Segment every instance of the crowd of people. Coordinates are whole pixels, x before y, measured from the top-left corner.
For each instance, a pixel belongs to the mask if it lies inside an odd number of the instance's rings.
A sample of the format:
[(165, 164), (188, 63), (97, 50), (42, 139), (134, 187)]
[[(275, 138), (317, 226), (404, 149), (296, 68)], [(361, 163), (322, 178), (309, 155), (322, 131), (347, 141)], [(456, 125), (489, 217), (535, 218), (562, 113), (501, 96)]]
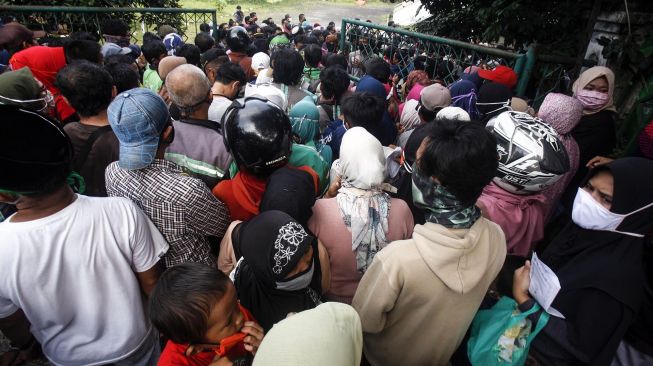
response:
[[(508, 65), (438, 63), (412, 49), (358, 48), (343, 54), (335, 25), (310, 24), (302, 13), (297, 24), (286, 14), (278, 27), (270, 17), (259, 25), (256, 12), (246, 16), (238, 6), (234, 19), (214, 32), (206, 24), (190, 44), (169, 24), (144, 34), (142, 45), (133, 44), (128, 24), (118, 18), (103, 21), (100, 40), (83, 31), (62, 39), (35, 41), (44, 36), (12, 21), (0, 27), (0, 117), (0, 330), (13, 347), (0, 357), (0, 365), (19, 365), (42, 354), (54, 365), (469, 365), (470, 326), (479, 312), (493, 307), (501, 295), (511, 297), (532, 326), (548, 319), (530, 345), (527, 362), (534, 365), (651, 365), (653, 361), (653, 274), (649, 236), (653, 231), (653, 127), (641, 131), (637, 150), (615, 159), (615, 74), (599, 65), (582, 71), (569, 94), (549, 93), (536, 111), (525, 97), (514, 95), (518, 75)], [(551, 304), (540, 304), (530, 285), (536, 259), (548, 267), (561, 286)], [(450, 83), (440, 70), (453, 68), (456, 78)]]

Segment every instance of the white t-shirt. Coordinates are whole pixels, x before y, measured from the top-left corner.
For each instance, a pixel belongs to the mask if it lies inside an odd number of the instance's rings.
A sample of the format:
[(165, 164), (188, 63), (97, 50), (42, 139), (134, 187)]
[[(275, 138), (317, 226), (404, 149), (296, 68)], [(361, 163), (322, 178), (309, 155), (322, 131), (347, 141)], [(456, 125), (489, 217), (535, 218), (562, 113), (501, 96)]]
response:
[(78, 195), (74, 202), (62, 210), (45, 218), (26, 222), (12, 223), (10, 218), (0, 224), (0, 318), (7, 317), (19, 309), (23, 310), (31, 324), (31, 331), (42, 346), (45, 354), (52, 363), (59, 365), (94, 365), (114, 362), (129, 356), (145, 341), (152, 327), (146, 317), (142, 295), (135, 272), (143, 272), (152, 268), (167, 251), (168, 244), (153, 224), (135, 204), (125, 198), (100, 198)]

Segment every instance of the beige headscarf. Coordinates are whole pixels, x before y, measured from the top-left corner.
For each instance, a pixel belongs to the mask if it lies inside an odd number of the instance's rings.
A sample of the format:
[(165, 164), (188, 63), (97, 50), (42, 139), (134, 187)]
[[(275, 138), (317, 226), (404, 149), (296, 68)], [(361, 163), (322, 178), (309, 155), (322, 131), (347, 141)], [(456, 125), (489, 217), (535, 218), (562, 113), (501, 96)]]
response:
[(313, 309), (300, 312), (285, 319), (274, 325), (265, 337), (256, 354), (253, 366), (284, 366), (291, 365), (314, 366), (358, 366), (361, 360), (362, 348), (362, 330), (360, 318), (355, 310), (349, 305), (333, 302), (326, 302)]
[(577, 95), (578, 91), (582, 90), (592, 81), (600, 77), (605, 77), (608, 83), (608, 91), (609, 99), (606, 105), (600, 109), (591, 111), (589, 110), (583, 110), (583, 115), (588, 115), (597, 113), (603, 110), (607, 110), (616, 112), (616, 108), (614, 106), (613, 96), (615, 83), (615, 75), (609, 68), (602, 66), (595, 66), (584, 71), (574, 83), (572, 89), (574, 97)]

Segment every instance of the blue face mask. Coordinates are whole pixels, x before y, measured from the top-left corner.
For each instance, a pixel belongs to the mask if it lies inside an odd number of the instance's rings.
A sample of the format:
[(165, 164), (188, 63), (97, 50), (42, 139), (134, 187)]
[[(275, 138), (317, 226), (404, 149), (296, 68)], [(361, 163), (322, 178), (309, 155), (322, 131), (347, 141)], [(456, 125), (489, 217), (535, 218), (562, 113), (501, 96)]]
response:
[(276, 281), (276, 288), (283, 291), (294, 291), (301, 290), (307, 288), (310, 284), (313, 278), (314, 270), (314, 265), (312, 261), (310, 267), (306, 270), (288, 279), (284, 279), (283, 281)]

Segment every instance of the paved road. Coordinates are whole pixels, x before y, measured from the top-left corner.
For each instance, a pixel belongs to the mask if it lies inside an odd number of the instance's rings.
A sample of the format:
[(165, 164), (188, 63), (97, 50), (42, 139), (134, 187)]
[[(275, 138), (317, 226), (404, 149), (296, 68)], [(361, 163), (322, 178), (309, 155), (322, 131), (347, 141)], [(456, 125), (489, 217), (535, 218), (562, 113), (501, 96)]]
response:
[(387, 3), (376, 3), (372, 5), (357, 6), (353, 5), (334, 4), (326, 1), (306, 1), (305, 7), (282, 10), (276, 10), (268, 14), (259, 14), (259, 19), (264, 19), (271, 16), (277, 23), (287, 13), (291, 14), (293, 21), (297, 21), (298, 14), (303, 13), (307, 15), (307, 20), (311, 23), (318, 23), (325, 26), (331, 21), (335, 22), (337, 27), (340, 27), (342, 18), (359, 18), (363, 20), (371, 19), (374, 23), (387, 24), (387, 17), (393, 10), (395, 4)]

